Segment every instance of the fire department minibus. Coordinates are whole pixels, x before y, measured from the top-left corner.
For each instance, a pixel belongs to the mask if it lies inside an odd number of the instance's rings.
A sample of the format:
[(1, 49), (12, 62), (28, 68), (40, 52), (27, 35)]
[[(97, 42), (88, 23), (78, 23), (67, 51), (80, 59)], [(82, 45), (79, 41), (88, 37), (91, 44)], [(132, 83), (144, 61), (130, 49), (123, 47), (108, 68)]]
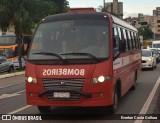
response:
[(26, 94), (27, 104), (37, 106), (40, 112), (49, 112), (52, 106), (62, 106), (71, 107), (75, 106), (84, 107), (110, 107), (108, 108), (112, 113), (116, 110), (119, 100), (131, 89), (135, 89), (137, 79), (141, 70), (141, 52), (137, 29), (120, 19), (107, 13), (99, 12), (85, 12), (81, 13), (67, 13), (48, 16), (40, 22), (36, 30), (32, 41), (30, 47), (26, 64)]

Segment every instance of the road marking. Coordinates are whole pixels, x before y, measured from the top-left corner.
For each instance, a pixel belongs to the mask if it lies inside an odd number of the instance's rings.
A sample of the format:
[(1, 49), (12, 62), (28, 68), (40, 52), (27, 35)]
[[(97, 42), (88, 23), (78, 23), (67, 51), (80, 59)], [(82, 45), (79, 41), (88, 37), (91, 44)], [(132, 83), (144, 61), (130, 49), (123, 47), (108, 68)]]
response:
[(26, 91), (27, 90), (24, 90), (16, 92), (16, 94), (18, 94)]
[(21, 94), (12, 93), (14, 94), (3, 94), (0, 96), (0, 100), (3, 99), (12, 97), (20, 95)]
[(1, 79), (12, 77), (22, 75), (26, 74), (25, 73), (25, 71), (21, 71), (23, 72), (17, 72), (8, 74), (4, 74), (0, 76), (0, 80)]
[(32, 106), (33, 105), (27, 105), (23, 107), (9, 113), (7, 114), (14, 114), (26, 109)]
[[(159, 77), (151, 92), (144, 105), (139, 114), (146, 114), (148, 109), (155, 94), (157, 89), (158, 89), (158, 87), (160, 84), (160, 77)], [(135, 120), (135, 122), (133, 123), (141, 123), (144, 121), (140, 120)]]
[(23, 91), (19, 91), (11, 94), (3, 94), (0, 96), (0, 100), (3, 99), (12, 97), (22, 95), (18, 93), (21, 93), (25, 91), (26, 90), (21, 90)]
[(18, 85), (23, 83), (25, 82), (20, 82), (22, 83), (18, 83), (14, 84), (1, 87), (0, 88), (1, 89), (13, 86)]

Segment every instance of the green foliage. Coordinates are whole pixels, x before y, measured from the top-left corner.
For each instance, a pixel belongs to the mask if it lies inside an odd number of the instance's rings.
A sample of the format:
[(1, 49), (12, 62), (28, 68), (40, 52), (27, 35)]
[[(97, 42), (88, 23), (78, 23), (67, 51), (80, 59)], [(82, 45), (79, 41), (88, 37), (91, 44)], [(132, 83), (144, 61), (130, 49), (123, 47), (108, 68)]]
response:
[(149, 26), (149, 25), (145, 26), (142, 26), (138, 29), (139, 35), (142, 35), (144, 40), (151, 39), (152, 39), (153, 33)]
[(108, 8), (107, 7), (103, 7), (101, 4), (97, 9), (101, 12), (107, 12), (108, 10)]
[(31, 34), (32, 32), (31, 30), (33, 29), (34, 25), (40, 21), (40, 20), (46, 16), (53, 14), (59, 13), (67, 11), (68, 7), (68, 1), (64, 0), (0, 0), (0, 26), (2, 30), (2, 31), (6, 32), (9, 25), (13, 24), (15, 28), (15, 33), (18, 34), (23, 34), (23, 33), (27, 34)]

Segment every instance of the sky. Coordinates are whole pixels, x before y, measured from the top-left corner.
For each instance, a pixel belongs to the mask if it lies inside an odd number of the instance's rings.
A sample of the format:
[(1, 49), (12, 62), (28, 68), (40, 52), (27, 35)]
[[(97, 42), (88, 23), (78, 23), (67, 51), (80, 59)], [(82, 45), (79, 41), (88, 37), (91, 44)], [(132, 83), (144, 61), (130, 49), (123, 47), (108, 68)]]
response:
[[(137, 17), (138, 15), (138, 13), (143, 13), (145, 15), (153, 15), (153, 10), (157, 8), (155, 7), (160, 7), (160, 0), (118, 0), (119, 2), (123, 2), (123, 6), (124, 18), (131, 16), (132, 17)], [(66, 0), (69, 2), (69, 6), (72, 8), (81, 7), (91, 7), (98, 8), (98, 6), (103, 5), (103, 0)], [(105, 2), (113, 2), (113, 0), (105, 0)]]

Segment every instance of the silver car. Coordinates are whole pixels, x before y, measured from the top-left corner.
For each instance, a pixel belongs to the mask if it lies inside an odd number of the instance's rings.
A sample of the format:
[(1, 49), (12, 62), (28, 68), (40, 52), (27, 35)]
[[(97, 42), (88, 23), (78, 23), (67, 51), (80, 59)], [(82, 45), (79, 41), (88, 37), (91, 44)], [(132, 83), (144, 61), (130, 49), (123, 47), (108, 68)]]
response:
[(154, 56), (152, 51), (150, 50), (152, 49), (142, 49), (142, 68), (151, 68), (153, 70), (155, 67), (156, 69), (156, 57)]
[[(15, 68), (15, 70), (20, 68), (19, 63), (18, 57), (17, 59), (13, 60), (14, 70)], [(21, 60), (22, 64), (22, 69), (25, 69), (26, 63), (24, 62), (26, 62), (24, 58), (22, 56)]]
[(7, 60), (5, 56), (0, 56), (0, 72), (10, 72), (14, 70), (14, 67), (12, 62)]
[(149, 48), (152, 50), (153, 54), (156, 58), (157, 63), (159, 63), (160, 61), (160, 54), (158, 50), (159, 49), (153, 48)]

